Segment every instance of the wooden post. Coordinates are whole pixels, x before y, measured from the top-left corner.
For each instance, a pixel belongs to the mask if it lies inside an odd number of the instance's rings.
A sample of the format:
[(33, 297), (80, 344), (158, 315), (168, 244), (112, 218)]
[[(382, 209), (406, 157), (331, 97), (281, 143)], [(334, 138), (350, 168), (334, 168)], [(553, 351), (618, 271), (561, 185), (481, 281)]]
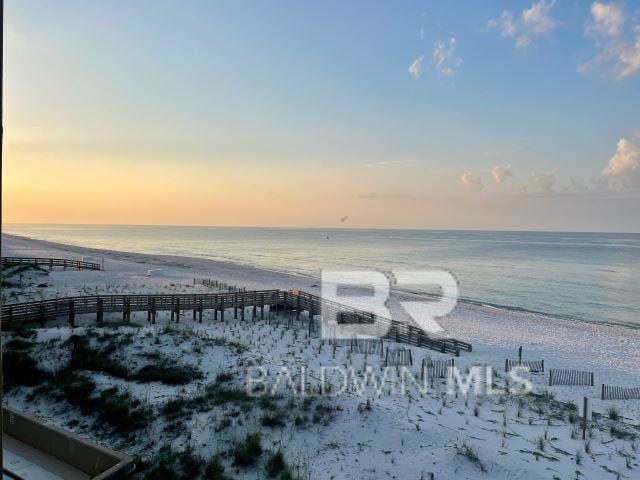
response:
[(97, 317), (96, 319), (98, 324), (102, 324), (103, 320), (104, 309), (103, 304), (103, 299), (99, 297), (98, 296), (97, 303)]
[(605, 400), (605, 386), (606, 385), (602, 384), (601, 393), (601, 399), (604, 400)]
[(245, 318), (245, 311), (244, 296), (241, 301), (241, 321), (244, 322)]
[(74, 308), (75, 308), (73, 300), (69, 300), (69, 305), (68, 303), (69, 309), (69, 323), (71, 327), (75, 327), (75, 312)]
[(587, 423), (588, 411), (588, 399), (585, 395), (585, 397), (583, 397), (583, 421), (582, 423), (583, 433), (582, 437), (584, 441), (586, 438)]
[(508, 359), (505, 359), (505, 372), (506, 372), (510, 371), (508, 369)]
[(180, 299), (178, 298), (177, 297), (175, 306), (176, 314), (176, 323), (179, 323), (180, 319)]
[(261, 298), (260, 302), (261, 308), (261, 319), (264, 320), (264, 294), (261, 294)]
[(224, 322), (225, 306), (224, 301), (224, 297), (221, 297), (220, 314), (221, 312), (221, 321)]
[(523, 347), (521, 346), (520, 345), (518, 351), (519, 363), (523, 362), (522, 361), (522, 353)]
[(257, 294), (255, 290), (254, 289), (253, 296), (253, 304), (252, 315), (252, 319), (253, 321), (256, 317), (257, 319)]
[(594, 387), (594, 374), (595, 373), (591, 372), (590, 377), (590, 386)]
[(203, 300), (201, 297), (199, 300), (199, 305), (198, 309), (199, 313), (199, 323), (202, 323), (203, 319)]

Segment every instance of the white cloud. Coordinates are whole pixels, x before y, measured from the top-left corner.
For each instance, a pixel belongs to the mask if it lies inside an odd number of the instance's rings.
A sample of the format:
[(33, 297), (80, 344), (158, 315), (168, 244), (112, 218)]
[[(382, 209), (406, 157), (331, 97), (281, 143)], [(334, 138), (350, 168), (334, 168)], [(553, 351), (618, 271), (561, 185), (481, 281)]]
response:
[(526, 187), (526, 193), (537, 194), (543, 195), (556, 193), (554, 188), (556, 181), (555, 175), (551, 173), (539, 172), (531, 172)]
[(413, 159), (398, 159), (394, 160), (383, 160), (375, 162), (365, 163), (364, 166), (371, 168), (385, 166), (390, 166), (402, 164), (413, 164), (418, 163)]
[(607, 166), (602, 170), (602, 175), (610, 180), (610, 186), (616, 190), (621, 190), (627, 187), (640, 186), (640, 146), (622, 137), (617, 144), (616, 151), (613, 156), (609, 159)]
[(488, 27), (494, 29), (499, 29), (503, 37), (514, 38), (516, 48), (523, 49), (528, 47), (532, 42), (532, 38), (538, 36), (549, 33), (557, 27), (557, 23), (551, 15), (551, 11), (554, 5), (555, 1), (548, 2), (541, 0), (522, 12), (517, 20), (513, 12), (504, 10), (499, 19), (493, 19), (488, 22)]
[(465, 187), (470, 190), (478, 192), (482, 190), (483, 186), (481, 178), (472, 174), (471, 172), (466, 172), (461, 176), (460, 180)]
[(613, 3), (606, 4), (594, 2), (590, 8), (593, 19), (593, 23), (587, 26), (586, 30), (587, 34), (592, 35), (617, 36), (620, 34), (622, 26), (625, 20), (623, 9), (623, 4)]
[(585, 26), (585, 35), (593, 38), (596, 46), (596, 56), (578, 67), (578, 72), (587, 73), (591, 72), (601, 65), (617, 79), (622, 80), (640, 71), (640, 25), (636, 25), (632, 28), (625, 29), (626, 18), (623, 3), (606, 3), (594, 2), (591, 7), (591, 21)]
[(629, 46), (622, 51), (619, 56), (619, 59), (621, 63), (617, 71), (617, 79), (623, 79), (628, 77), (640, 70), (640, 26), (635, 26), (636, 34), (635, 43)]
[(517, 32), (517, 28), (513, 13), (509, 11), (503, 11), (499, 19), (493, 19), (488, 22), (488, 28), (500, 28), (502, 37), (514, 37)]
[(556, 27), (556, 23), (551, 16), (550, 12), (554, 4), (554, 0), (547, 4), (544, 0), (542, 0), (538, 3), (532, 5), (529, 9), (525, 9), (522, 13), (522, 18), (524, 26), (533, 34), (538, 35), (548, 33)]
[(461, 65), (462, 61), (460, 58), (455, 56), (455, 52), (457, 44), (457, 40), (453, 37), (449, 39), (447, 45), (441, 42), (437, 42), (432, 53), (433, 65), (437, 72), (445, 76), (450, 76), (454, 75), (457, 68)]
[(416, 58), (409, 67), (408, 70), (411, 75), (415, 78), (419, 78), (422, 74), (422, 66), (423, 56), (419, 56), (421, 57)]
[(513, 176), (512, 173), (512, 169), (510, 164), (504, 166), (500, 165), (495, 165), (491, 171), (491, 176), (494, 182), (499, 185), (502, 184)]

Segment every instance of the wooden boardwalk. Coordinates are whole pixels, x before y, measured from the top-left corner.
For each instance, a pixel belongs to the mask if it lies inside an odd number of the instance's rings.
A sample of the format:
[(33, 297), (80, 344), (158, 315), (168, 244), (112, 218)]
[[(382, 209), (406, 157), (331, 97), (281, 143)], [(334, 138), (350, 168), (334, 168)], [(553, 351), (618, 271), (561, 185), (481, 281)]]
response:
[(70, 268), (78, 270), (102, 270), (101, 264), (75, 260), (56, 258), (28, 257), (1, 257), (1, 264), (3, 268), (19, 265), (33, 265), (43, 267), (47, 267), (51, 270), (55, 267), (61, 267), (64, 269)]
[[(325, 300), (318, 296), (300, 291), (256, 290), (213, 293), (207, 294), (148, 294), (90, 295), (2, 305), (2, 326), (9, 326), (15, 322), (38, 322), (42, 324), (51, 319), (66, 317), (70, 325), (75, 325), (75, 316), (85, 314), (95, 314), (97, 323), (102, 323), (105, 313), (121, 313), (123, 322), (129, 321), (132, 312), (146, 312), (149, 323), (155, 323), (158, 311), (171, 311), (171, 321), (180, 322), (180, 312), (192, 312), (193, 319), (202, 322), (204, 310), (214, 310), (214, 318), (224, 321), (226, 312), (232, 310), (234, 319), (240, 318), (244, 321), (247, 307), (251, 312), (251, 318), (257, 318), (259, 309), (260, 318), (264, 318), (266, 308), (268, 312), (287, 312), (293, 321), (294, 316), (299, 321), (301, 312), (307, 312), (308, 318), (314, 320), (316, 315), (334, 313), (340, 318), (356, 323), (375, 323), (381, 334), (380, 337), (452, 354), (459, 355), (461, 351), (472, 351), (472, 346), (468, 343), (450, 338), (437, 339), (429, 337), (416, 327), (410, 326), (337, 303)], [(309, 321), (310, 331), (315, 325), (315, 321)]]

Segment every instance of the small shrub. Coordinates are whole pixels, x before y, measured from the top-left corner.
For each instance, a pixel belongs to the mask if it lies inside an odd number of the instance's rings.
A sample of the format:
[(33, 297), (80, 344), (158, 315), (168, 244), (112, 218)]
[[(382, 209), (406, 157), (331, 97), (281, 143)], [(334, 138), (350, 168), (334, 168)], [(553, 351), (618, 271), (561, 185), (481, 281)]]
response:
[(279, 450), (269, 457), (266, 463), (265, 468), (270, 478), (274, 478), (284, 471), (286, 467), (286, 463), (283, 456), (282, 452)]
[(160, 450), (153, 463), (147, 470), (144, 475), (145, 480), (191, 480), (197, 478), (201, 478), (203, 460), (194, 455), (190, 449), (180, 452), (173, 451), (169, 446), (163, 446)]
[(618, 421), (620, 418), (620, 414), (617, 408), (613, 407), (612, 407), (608, 410), (607, 414), (609, 419), (613, 421)]
[(188, 365), (175, 366), (164, 363), (157, 365), (147, 365), (134, 374), (130, 375), (130, 379), (142, 382), (152, 382), (156, 381), (168, 385), (183, 385), (199, 379), (203, 379), (203, 374), (195, 367)]
[(224, 472), (224, 467), (220, 461), (219, 455), (215, 455), (208, 463), (205, 468), (204, 476), (205, 480), (226, 480), (227, 478)]
[(465, 457), (471, 461), (475, 465), (483, 472), (486, 472), (486, 468), (484, 464), (480, 459), (478, 454), (476, 450), (472, 445), (465, 441), (456, 444), (457, 454)]
[(276, 412), (272, 413), (267, 413), (263, 415), (261, 421), (262, 425), (268, 427), (272, 428), (277, 427), (281, 427), (285, 426), (285, 422), (280, 412)]
[(235, 465), (242, 466), (247, 466), (255, 464), (262, 453), (261, 436), (259, 432), (247, 434), (247, 435), (244, 441), (236, 446), (233, 453)]
[(167, 416), (173, 416), (181, 413), (187, 404), (186, 400), (181, 397), (177, 397), (179, 398), (172, 399), (166, 402), (160, 409), (160, 413)]
[(223, 373), (219, 373), (216, 377), (216, 382), (219, 383), (223, 383), (231, 381), (233, 379), (233, 375), (231, 373), (227, 372), (221, 372)]
[(220, 421), (218, 425), (215, 429), (216, 432), (219, 432), (231, 426), (232, 422), (230, 418), (226, 417)]

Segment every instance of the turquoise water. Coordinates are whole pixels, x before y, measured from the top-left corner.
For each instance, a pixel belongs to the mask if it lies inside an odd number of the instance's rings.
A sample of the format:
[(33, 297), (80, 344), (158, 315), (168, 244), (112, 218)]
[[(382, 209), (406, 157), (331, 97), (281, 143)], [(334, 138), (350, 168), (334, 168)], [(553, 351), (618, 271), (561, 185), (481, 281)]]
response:
[(459, 281), (461, 296), (467, 300), (502, 308), (520, 309), (595, 322), (626, 324), (640, 327), (640, 234), (402, 230), (241, 228), (219, 227), (87, 226), (35, 225), (4, 225), (3, 231), (35, 238), (83, 246), (157, 254), (171, 254), (230, 261), (279, 271), (318, 275), (321, 269), (380, 269), (384, 271), (441, 268), (450, 271)]

